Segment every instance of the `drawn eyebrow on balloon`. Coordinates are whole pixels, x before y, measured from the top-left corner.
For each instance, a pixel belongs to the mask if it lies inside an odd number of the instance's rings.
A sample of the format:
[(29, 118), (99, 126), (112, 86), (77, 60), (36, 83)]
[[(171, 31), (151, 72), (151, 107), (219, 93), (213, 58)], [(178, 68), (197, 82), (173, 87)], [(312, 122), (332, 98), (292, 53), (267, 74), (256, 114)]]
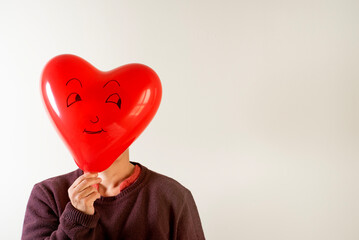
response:
[(121, 85), (115, 80), (111, 80), (107, 82), (103, 87), (103, 88), (108, 84), (111, 82), (116, 82), (118, 85), (119, 86)]
[(81, 88), (82, 86), (82, 84), (80, 80), (76, 78), (71, 78), (73, 79), (68, 80), (66, 84), (66, 86), (67, 86), (69, 82), (73, 80), (77, 80), (80, 84)]

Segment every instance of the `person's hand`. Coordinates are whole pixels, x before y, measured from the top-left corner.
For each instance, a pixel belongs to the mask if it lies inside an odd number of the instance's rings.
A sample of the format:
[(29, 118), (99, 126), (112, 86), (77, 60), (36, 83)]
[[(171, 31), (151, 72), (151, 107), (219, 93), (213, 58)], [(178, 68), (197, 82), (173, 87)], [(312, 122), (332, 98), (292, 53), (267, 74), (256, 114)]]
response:
[(103, 179), (96, 177), (99, 175), (96, 173), (86, 173), (81, 176), (75, 180), (68, 190), (68, 194), (72, 205), (77, 209), (89, 215), (93, 215), (95, 211), (93, 204), (95, 200), (101, 197), (101, 196), (97, 189), (93, 185), (100, 183)]

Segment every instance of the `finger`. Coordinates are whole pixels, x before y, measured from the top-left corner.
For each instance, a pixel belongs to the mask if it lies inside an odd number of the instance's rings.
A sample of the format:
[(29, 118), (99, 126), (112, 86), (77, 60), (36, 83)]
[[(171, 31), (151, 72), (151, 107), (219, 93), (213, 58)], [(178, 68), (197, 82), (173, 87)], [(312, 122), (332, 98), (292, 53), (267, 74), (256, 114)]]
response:
[(75, 192), (80, 192), (86, 188), (90, 186), (94, 185), (100, 182), (101, 182), (102, 179), (101, 179), (97, 177), (93, 178), (84, 178), (74, 189)]
[(100, 183), (103, 180), (100, 178), (86, 178), (77, 185), (74, 190), (77, 192), (81, 192), (82, 191), (86, 188), (92, 185)]
[(88, 187), (79, 193), (78, 194), (78, 198), (80, 199), (85, 198), (90, 195), (94, 192), (98, 192), (96, 188), (92, 186), (90, 186)]
[(85, 201), (89, 203), (93, 203), (95, 200), (100, 198), (101, 197), (100, 193), (96, 191), (96, 192), (91, 193), (91, 194), (84, 198)]
[(96, 173), (89, 173), (87, 172), (85, 173), (76, 179), (72, 185), (70, 186), (73, 188), (74, 188), (81, 182), (86, 178), (91, 177), (97, 177), (98, 174)]

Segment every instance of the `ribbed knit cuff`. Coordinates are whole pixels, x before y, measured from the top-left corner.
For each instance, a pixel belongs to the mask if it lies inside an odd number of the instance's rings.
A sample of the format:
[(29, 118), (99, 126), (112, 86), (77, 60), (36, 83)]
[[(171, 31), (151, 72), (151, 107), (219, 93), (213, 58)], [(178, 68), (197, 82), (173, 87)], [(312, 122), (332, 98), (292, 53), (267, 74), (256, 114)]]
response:
[(93, 215), (89, 215), (82, 212), (74, 207), (71, 203), (72, 202), (68, 202), (65, 208), (63, 214), (62, 212), (61, 218), (63, 218), (73, 223), (81, 225), (85, 227), (91, 228), (95, 228), (98, 222), (99, 218), (99, 214), (95, 211), (95, 214)]

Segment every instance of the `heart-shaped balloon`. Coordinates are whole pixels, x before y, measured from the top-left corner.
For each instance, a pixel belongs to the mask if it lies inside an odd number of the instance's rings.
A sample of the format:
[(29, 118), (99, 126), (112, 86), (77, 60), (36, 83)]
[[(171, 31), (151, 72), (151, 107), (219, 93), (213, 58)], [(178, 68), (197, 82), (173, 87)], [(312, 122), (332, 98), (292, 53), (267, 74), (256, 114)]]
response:
[(162, 87), (158, 76), (150, 67), (135, 63), (125, 65), (106, 72), (98, 70), (85, 60), (74, 55), (64, 54), (55, 57), (48, 62), (43, 71), (41, 83), (41, 88), (43, 99), (49, 114), (58, 132), (69, 149), (76, 163), (85, 172), (100, 172), (108, 168), (137, 138), (151, 122), (159, 107), (162, 95)]

